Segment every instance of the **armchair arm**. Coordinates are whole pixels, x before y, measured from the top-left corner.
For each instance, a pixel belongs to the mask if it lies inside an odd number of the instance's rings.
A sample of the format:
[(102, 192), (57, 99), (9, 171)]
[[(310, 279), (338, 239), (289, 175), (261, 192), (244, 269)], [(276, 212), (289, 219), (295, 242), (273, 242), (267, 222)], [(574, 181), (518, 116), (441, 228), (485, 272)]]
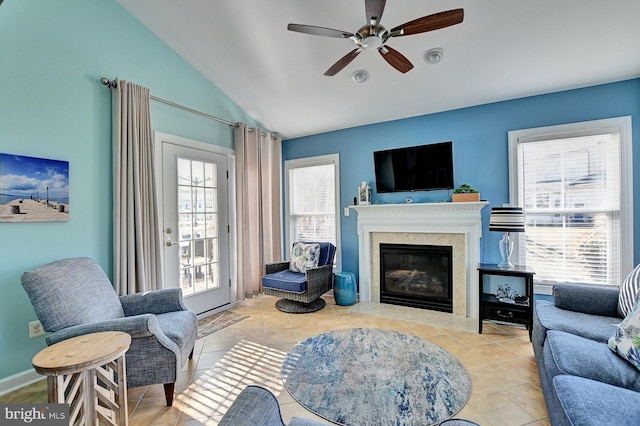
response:
[(283, 271), (289, 269), (290, 263), (291, 262), (277, 262), (279, 263), (275, 263), (267, 264), (265, 266), (265, 274), (269, 274), (278, 272)]
[(120, 296), (120, 300), (126, 317), (147, 314), (161, 314), (171, 312), (188, 310), (182, 302), (182, 289), (178, 288), (172, 288)]
[(310, 269), (306, 271), (306, 278), (308, 287), (310, 292), (314, 292), (316, 290), (324, 290), (323, 293), (331, 289), (333, 282), (332, 278), (333, 270), (333, 265), (331, 264), (320, 266), (320, 267)]
[(52, 345), (56, 343), (70, 338), (92, 333), (108, 331), (119, 331), (128, 333), (133, 338), (145, 337), (163, 334), (160, 329), (155, 315), (149, 314), (136, 316), (119, 318), (102, 322), (79, 325), (66, 328), (50, 334), (46, 339), (48, 345)]
[(555, 306), (559, 308), (588, 314), (615, 317), (619, 317), (617, 309), (618, 304), (619, 288), (615, 287), (601, 286), (585, 284), (557, 284), (553, 286), (553, 297)]

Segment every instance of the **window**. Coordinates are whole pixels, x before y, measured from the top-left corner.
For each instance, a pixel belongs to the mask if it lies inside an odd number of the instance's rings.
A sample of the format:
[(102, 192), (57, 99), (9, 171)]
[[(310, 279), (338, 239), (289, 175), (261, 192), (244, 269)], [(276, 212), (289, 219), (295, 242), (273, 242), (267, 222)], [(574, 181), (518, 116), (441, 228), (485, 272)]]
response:
[(295, 241), (329, 241), (338, 247), (335, 260), (336, 266), (340, 270), (340, 250), (337, 243), (339, 239), (339, 158), (337, 154), (285, 161), (286, 199), (286, 230), (288, 238), (287, 251)]
[(523, 207), (525, 218), (525, 233), (517, 235), (517, 246), (514, 254), (518, 262), (532, 267), (536, 272), (537, 293), (550, 293), (550, 287), (544, 285), (559, 282), (577, 282), (618, 286), (633, 266), (633, 211), (631, 136), (631, 123), (630, 116), (572, 124), (509, 132), (510, 180), (511, 204)]

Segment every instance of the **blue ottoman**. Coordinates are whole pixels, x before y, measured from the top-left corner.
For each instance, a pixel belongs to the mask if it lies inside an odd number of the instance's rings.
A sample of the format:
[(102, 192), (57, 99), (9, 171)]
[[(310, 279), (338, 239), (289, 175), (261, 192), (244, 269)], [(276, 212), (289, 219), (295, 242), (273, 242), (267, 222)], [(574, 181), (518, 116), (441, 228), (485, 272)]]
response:
[(357, 286), (355, 274), (351, 272), (335, 272), (334, 289), (334, 297), (337, 305), (346, 306), (355, 304), (356, 294), (356, 288)]

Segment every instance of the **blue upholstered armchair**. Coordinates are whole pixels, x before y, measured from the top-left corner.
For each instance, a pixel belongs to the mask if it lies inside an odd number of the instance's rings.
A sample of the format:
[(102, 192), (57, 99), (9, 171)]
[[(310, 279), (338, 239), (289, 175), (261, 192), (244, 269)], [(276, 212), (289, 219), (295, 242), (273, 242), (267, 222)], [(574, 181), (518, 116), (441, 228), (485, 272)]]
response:
[(263, 293), (282, 298), (276, 302), (276, 307), (281, 311), (293, 313), (301, 313), (317, 311), (324, 307), (325, 303), (321, 296), (333, 287), (333, 264), (336, 248), (331, 242), (296, 242), (293, 246), (290, 261), (269, 264), (265, 265), (265, 274), (262, 278)]
[(183, 306), (181, 289), (166, 289), (118, 297), (110, 281), (100, 266), (90, 258), (71, 258), (57, 261), (24, 273), (21, 280), (44, 330), (51, 333), (45, 338), (48, 345), (77, 336), (101, 331), (120, 331), (129, 333), (133, 339), (126, 355), (127, 387), (134, 387), (155, 384), (164, 384), (167, 406), (172, 405), (176, 379), (181, 368), (192, 356), (197, 333), (197, 319), (195, 314)]

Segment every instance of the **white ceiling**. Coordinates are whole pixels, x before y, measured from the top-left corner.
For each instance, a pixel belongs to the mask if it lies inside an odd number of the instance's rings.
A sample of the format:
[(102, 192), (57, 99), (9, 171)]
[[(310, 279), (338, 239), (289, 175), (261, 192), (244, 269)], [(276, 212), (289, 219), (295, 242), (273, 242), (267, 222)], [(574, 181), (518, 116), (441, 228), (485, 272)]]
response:
[[(405, 75), (396, 71), (374, 50), (366, 50), (333, 78), (322, 75), (334, 62), (356, 47), (351, 40), (316, 36), (287, 31), (287, 23), (307, 24), (354, 32), (366, 23), (364, 1), (324, 0), (116, 0), (125, 8), (268, 130), (280, 132), (285, 139), (367, 124), (393, 120), (498, 101), (640, 77), (640, 0), (388, 0), (380, 23), (388, 29), (419, 17), (451, 9), (464, 8), (464, 23), (435, 31), (391, 39), (387, 44), (406, 56), (416, 67)], [(444, 58), (437, 66), (423, 62), (424, 52), (435, 47), (444, 48)], [(366, 83), (358, 84), (351, 79), (353, 71), (366, 69), (372, 77)]]

